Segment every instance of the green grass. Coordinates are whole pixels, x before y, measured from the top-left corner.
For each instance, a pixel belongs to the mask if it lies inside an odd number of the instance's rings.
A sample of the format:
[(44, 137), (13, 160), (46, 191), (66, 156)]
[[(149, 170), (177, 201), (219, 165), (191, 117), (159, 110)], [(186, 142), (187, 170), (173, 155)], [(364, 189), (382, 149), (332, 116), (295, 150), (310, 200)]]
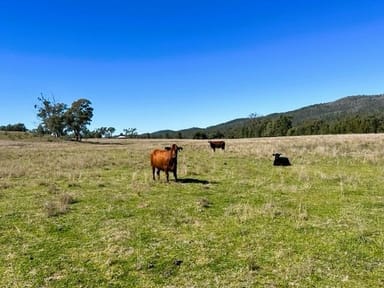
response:
[[(384, 194), (383, 153), (384, 135), (348, 135), (227, 140), (227, 150), (212, 152), (206, 141), (178, 140), (120, 140), (80, 143), (21, 140), (0, 140), (0, 287), (382, 287), (384, 283)], [(153, 182), (149, 160), (150, 150), (174, 143), (185, 147), (179, 155), (178, 173), (181, 181), (166, 183), (163, 172), (160, 181)], [(276, 150), (290, 157), (293, 167), (272, 167), (272, 154)]]

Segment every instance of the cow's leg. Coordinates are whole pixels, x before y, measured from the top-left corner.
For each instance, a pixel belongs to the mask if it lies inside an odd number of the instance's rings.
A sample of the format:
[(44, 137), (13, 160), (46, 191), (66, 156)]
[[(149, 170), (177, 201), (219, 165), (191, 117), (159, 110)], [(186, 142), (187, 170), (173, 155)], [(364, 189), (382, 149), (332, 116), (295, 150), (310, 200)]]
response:
[(153, 167), (152, 168), (153, 180), (157, 180), (155, 178), (155, 169), (157, 168)]
[(157, 177), (159, 181), (160, 179), (160, 169), (157, 169)]
[(176, 182), (178, 181), (177, 177), (177, 173), (176, 168), (173, 172), (174, 177)]
[(165, 170), (167, 182), (169, 182), (169, 171), (167, 170)]

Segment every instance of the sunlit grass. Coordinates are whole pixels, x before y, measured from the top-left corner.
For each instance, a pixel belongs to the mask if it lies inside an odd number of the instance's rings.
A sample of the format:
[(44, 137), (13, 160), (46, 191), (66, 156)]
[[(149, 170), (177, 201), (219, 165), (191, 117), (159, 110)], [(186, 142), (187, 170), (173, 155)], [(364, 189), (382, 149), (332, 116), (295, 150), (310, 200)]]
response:
[[(384, 135), (343, 135), (336, 136), (293, 137), (227, 140), (226, 151), (211, 151), (206, 141), (178, 140), (105, 140), (94, 143), (42, 142), (23, 140), (0, 140), (0, 260), (0, 287), (381, 287), (384, 283), (384, 238), (382, 226), (384, 215), (383, 171), (384, 157), (381, 152), (384, 142)], [(150, 150), (174, 143), (184, 147), (179, 155), (178, 172), (181, 181), (167, 184), (163, 173), (160, 181), (153, 181), (149, 160)], [(279, 152), (290, 158), (293, 165), (289, 167), (272, 167), (273, 152)]]

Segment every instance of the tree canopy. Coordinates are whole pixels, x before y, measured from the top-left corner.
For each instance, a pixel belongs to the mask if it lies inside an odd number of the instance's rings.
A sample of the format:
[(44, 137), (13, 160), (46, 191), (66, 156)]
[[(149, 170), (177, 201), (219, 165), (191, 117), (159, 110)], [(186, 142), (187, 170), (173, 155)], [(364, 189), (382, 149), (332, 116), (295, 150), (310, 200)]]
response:
[(65, 119), (65, 113), (67, 109), (67, 105), (63, 103), (56, 103), (55, 98), (49, 99), (43, 95), (37, 98), (40, 103), (39, 105), (35, 105), (35, 107), (38, 111), (37, 116), (41, 119), (40, 130), (50, 133), (57, 137), (61, 137), (61, 136), (65, 135), (65, 130), (66, 126)]
[(90, 124), (93, 116), (93, 109), (89, 100), (85, 99), (80, 99), (72, 103), (71, 107), (66, 111), (64, 115), (65, 121), (69, 130), (73, 131), (77, 141), (81, 141), (81, 132), (86, 130), (86, 126)]
[(73, 102), (70, 108), (64, 103), (57, 103), (53, 97), (53, 99), (49, 99), (42, 95), (38, 98), (39, 104), (35, 105), (35, 109), (37, 109), (37, 116), (42, 120), (37, 130), (44, 134), (48, 133), (58, 137), (63, 136), (72, 131), (77, 141), (80, 141), (82, 137), (82, 133), (86, 131), (86, 126), (90, 124), (93, 116), (93, 109), (91, 106), (91, 101), (84, 99), (80, 99)]

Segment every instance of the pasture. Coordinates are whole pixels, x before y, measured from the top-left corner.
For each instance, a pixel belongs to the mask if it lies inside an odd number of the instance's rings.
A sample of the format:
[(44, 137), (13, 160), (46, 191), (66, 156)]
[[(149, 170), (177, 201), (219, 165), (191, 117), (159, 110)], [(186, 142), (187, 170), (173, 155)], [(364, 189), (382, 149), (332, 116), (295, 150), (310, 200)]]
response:
[[(17, 139), (0, 141), (0, 287), (380, 287), (384, 286), (384, 134), (375, 134), (226, 140), (226, 150), (212, 151), (206, 140), (108, 140), (79, 143), (69, 142), (53, 142)], [(175, 182), (171, 173), (168, 185), (162, 172), (160, 181), (153, 181), (149, 155), (152, 149), (160, 148), (173, 143), (183, 147), (178, 157), (179, 182)], [(290, 158), (292, 167), (274, 167), (272, 164), (274, 151)]]

